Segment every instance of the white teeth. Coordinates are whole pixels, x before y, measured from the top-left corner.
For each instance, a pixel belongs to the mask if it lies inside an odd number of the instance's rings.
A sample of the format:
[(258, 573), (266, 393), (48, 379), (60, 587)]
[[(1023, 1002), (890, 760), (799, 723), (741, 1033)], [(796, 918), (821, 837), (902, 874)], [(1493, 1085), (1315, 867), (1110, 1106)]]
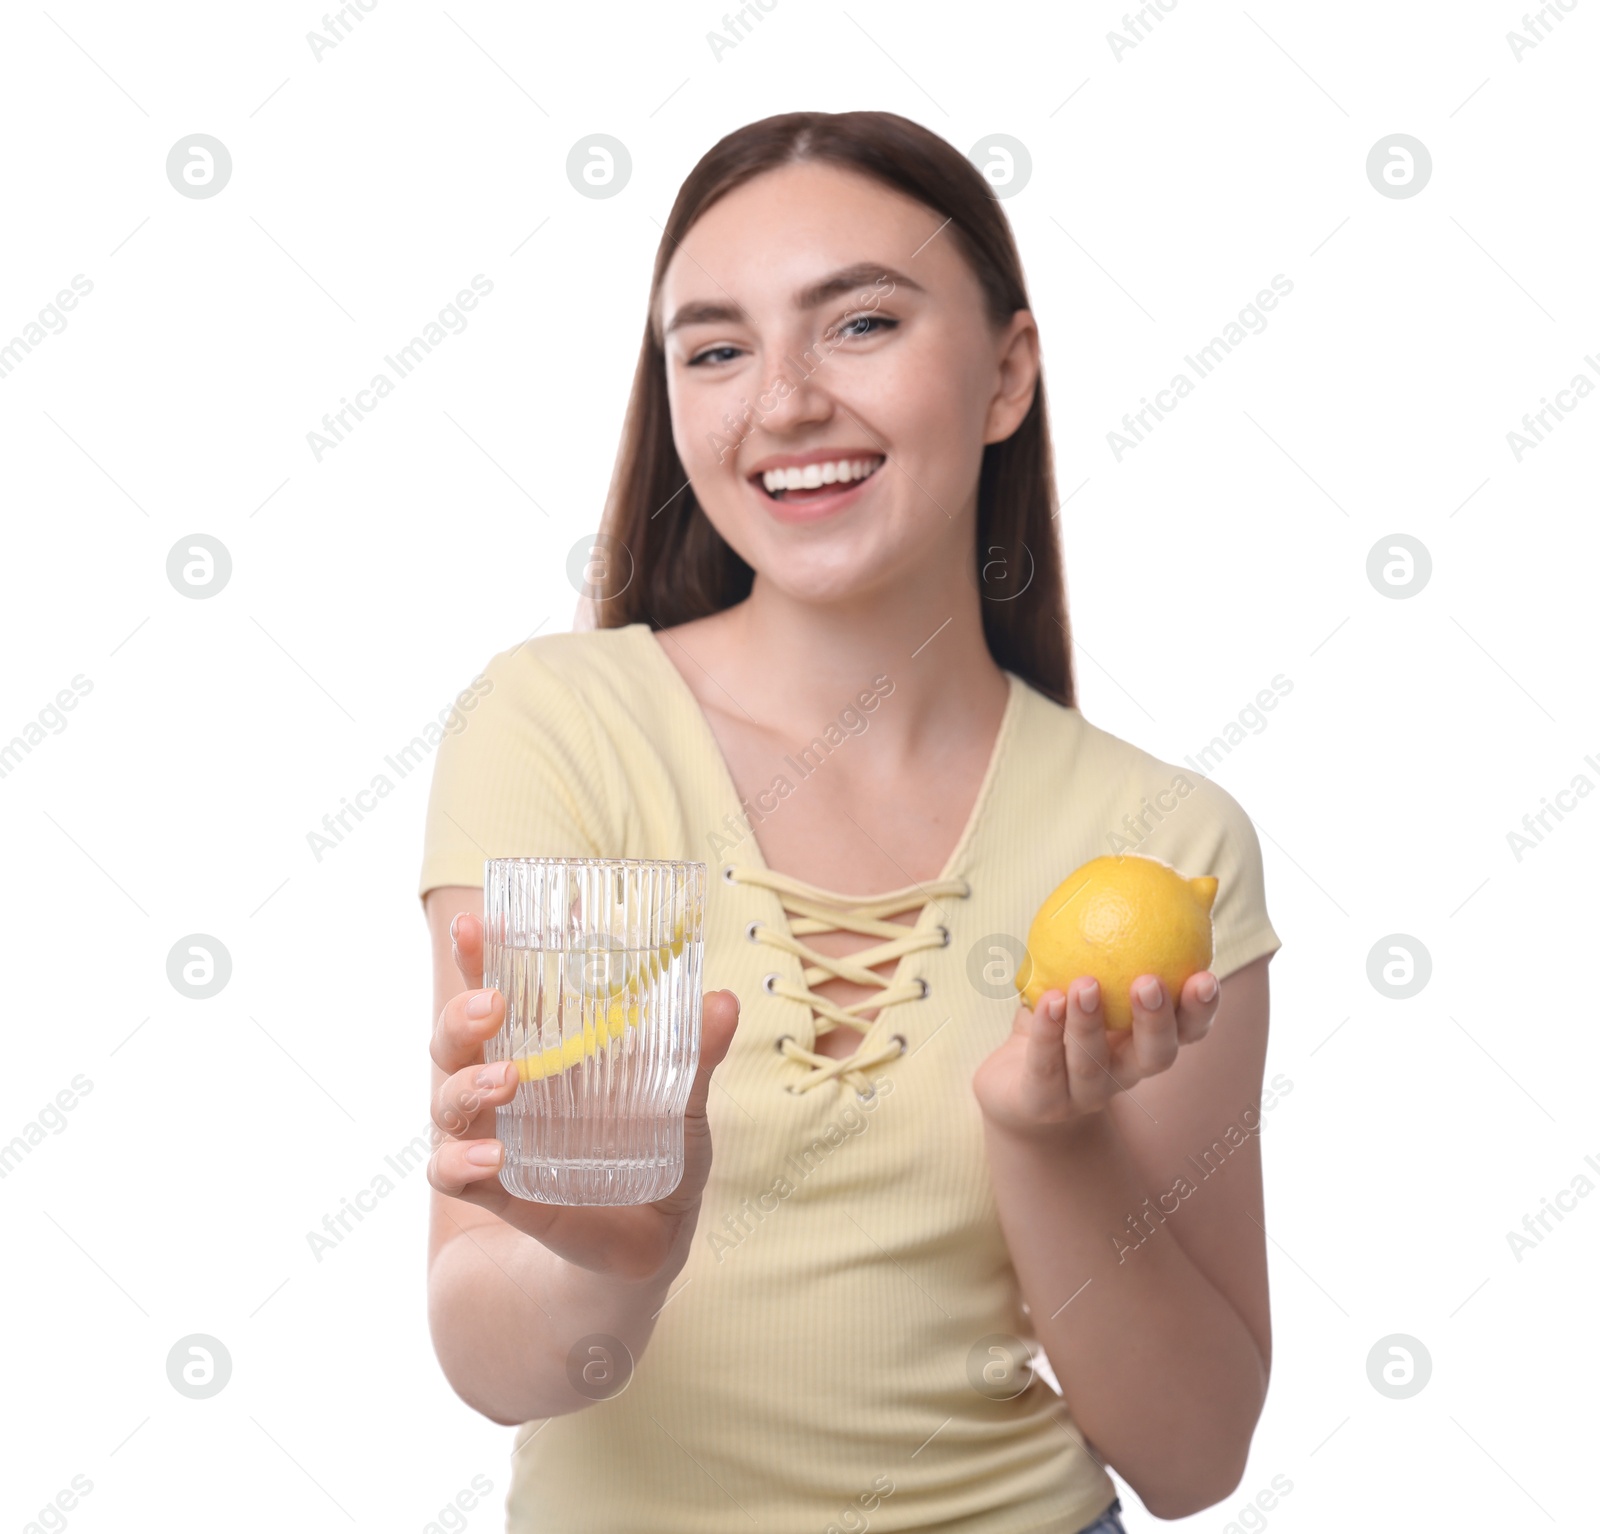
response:
[(761, 479), (768, 493), (805, 488), (819, 488), (825, 485), (848, 482), (865, 478), (879, 466), (881, 459), (875, 457), (861, 460), (840, 460), (765, 471)]

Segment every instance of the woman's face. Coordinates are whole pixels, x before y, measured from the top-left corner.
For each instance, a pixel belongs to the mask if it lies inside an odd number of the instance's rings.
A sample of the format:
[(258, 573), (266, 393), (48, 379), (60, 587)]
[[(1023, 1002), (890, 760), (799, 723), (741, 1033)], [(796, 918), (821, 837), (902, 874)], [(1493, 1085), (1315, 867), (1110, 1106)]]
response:
[(914, 574), (940, 588), (973, 557), (977, 482), (984, 444), (1009, 437), (1028, 412), (1038, 374), (1036, 330), (1023, 310), (998, 332), (990, 325), (979, 283), (933, 210), (869, 178), (828, 165), (801, 162), (762, 174), (721, 199), (695, 223), (674, 253), (662, 282), (661, 311), (674, 441), (699, 503), (722, 536), (760, 576), (801, 601), (834, 602), (869, 593)]

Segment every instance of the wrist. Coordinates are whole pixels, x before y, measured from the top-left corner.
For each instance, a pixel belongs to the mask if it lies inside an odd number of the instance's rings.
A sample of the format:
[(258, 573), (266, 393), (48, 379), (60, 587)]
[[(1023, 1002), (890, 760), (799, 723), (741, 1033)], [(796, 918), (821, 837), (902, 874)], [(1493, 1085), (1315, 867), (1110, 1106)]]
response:
[(1112, 1127), (1104, 1109), (1073, 1114), (1069, 1119), (1046, 1123), (1003, 1121), (984, 1115), (984, 1134), (990, 1145), (1013, 1153), (1045, 1152), (1053, 1158), (1098, 1153)]

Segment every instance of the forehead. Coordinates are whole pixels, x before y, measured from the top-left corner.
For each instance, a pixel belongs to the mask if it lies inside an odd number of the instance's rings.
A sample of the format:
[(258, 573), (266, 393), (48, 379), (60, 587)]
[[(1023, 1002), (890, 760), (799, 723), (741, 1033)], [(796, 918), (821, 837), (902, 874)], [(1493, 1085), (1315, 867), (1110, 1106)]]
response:
[(942, 215), (896, 189), (863, 174), (824, 162), (801, 162), (763, 172), (718, 200), (688, 231), (671, 257), (662, 282), (661, 307), (664, 318), (688, 300), (732, 300), (748, 310), (790, 306), (793, 296), (824, 273), (864, 262), (904, 272), (929, 289), (960, 279), (953, 240), (936, 237), (945, 221)]

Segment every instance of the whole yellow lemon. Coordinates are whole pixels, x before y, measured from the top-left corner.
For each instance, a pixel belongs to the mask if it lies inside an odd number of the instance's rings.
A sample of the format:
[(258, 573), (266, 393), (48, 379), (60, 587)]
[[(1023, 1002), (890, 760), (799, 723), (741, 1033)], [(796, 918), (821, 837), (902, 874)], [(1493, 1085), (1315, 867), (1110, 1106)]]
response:
[(1042, 904), (1032, 922), (1015, 986), (1030, 1008), (1050, 989), (1066, 990), (1073, 978), (1092, 977), (1099, 982), (1107, 1027), (1126, 1030), (1132, 1026), (1130, 986), (1142, 974), (1156, 974), (1174, 1000), (1189, 977), (1209, 967), (1213, 954), (1212, 908), (1219, 882), (1211, 876), (1188, 878), (1161, 860), (1139, 855), (1096, 857), (1069, 875)]

